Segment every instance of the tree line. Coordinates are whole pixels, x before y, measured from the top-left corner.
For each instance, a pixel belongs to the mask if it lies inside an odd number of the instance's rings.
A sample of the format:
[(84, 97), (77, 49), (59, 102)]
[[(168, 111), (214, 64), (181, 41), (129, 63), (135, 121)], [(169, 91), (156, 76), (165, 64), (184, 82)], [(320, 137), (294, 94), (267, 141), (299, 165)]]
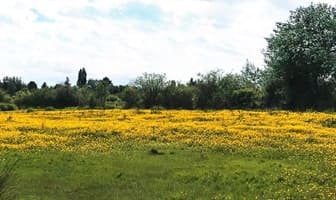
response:
[(95, 108), (146, 108), (161, 107), (169, 109), (262, 109), (269, 108), (299, 110), (313, 109), (318, 110), (335, 110), (336, 106), (336, 8), (329, 5), (319, 3), (304, 7), (300, 7), (290, 13), (289, 19), (285, 22), (278, 23), (270, 36), (266, 38), (267, 44), (264, 54), (266, 64), (262, 69), (247, 61), (240, 73), (224, 73), (220, 70), (214, 70), (194, 77), (185, 83), (174, 80), (168, 80), (165, 74), (145, 73), (138, 77), (132, 82), (126, 85), (114, 85), (108, 77), (97, 80), (88, 78), (85, 68), (79, 70), (76, 85), (72, 85), (67, 77), (63, 83), (49, 86), (45, 82), (39, 88), (33, 80), (27, 84), (18, 77), (4, 77), (0, 82), (0, 109), (5, 110), (18, 108), (41, 107), (52, 107), (59, 108), (72, 107)]

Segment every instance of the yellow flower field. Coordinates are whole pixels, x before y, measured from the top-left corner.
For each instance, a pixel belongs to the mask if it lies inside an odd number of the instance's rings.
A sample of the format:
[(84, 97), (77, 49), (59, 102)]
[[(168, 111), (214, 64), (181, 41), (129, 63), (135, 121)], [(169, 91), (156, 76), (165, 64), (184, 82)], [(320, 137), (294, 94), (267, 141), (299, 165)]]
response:
[(26, 149), (33, 148), (57, 148), (65, 151), (78, 150), (84, 151), (94, 149), (102, 151), (107, 151), (113, 149), (113, 143), (109, 140), (113, 139), (134, 141), (138, 144), (153, 142), (168, 144), (178, 144), (199, 145), (217, 148), (240, 149), (282, 149), (298, 151), (319, 152), (326, 154), (333, 154), (336, 150), (336, 129), (333, 124), (329, 125), (325, 122), (333, 122), (333, 114), (306, 112), (302, 113), (282, 111), (259, 112), (235, 110), (215, 111), (193, 111), (179, 110), (154, 112), (149, 110), (64, 110), (60, 111), (36, 111), (28, 113), (23, 111), (0, 113), (0, 148)]
[[(218, 193), (217, 188), (223, 189), (223, 194), (263, 197), (291, 199), (332, 199), (336, 194), (335, 185), (336, 153), (336, 117), (332, 114), (312, 112), (262, 111), (243, 111), (239, 110), (205, 111), (172, 110), (168, 111), (142, 110), (58, 110), (54, 111), (30, 111), (0, 112), (0, 148), (3, 158), (2, 162), (19, 157), (18, 172), (21, 178), (27, 176), (25, 171), (41, 169), (42, 176), (38, 180), (43, 180), (47, 171), (50, 178), (45, 180), (47, 184), (68, 174), (62, 170), (77, 170), (66, 181), (74, 185), (87, 184), (89, 189), (93, 177), (100, 181), (102, 176), (106, 178), (104, 185), (112, 184), (111, 188), (120, 187), (119, 191), (129, 190), (122, 183), (124, 175), (125, 184), (130, 185), (136, 180), (143, 188), (148, 188), (148, 182), (157, 180), (166, 181), (151, 185), (152, 188), (158, 186), (158, 195), (164, 191), (167, 195), (172, 190), (163, 190), (163, 185), (180, 185), (172, 191), (179, 192), (179, 187), (188, 188), (184, 191), (191, 191), (194, 186), (205, 189), (213, 188), (206, 194), (211, 196)], [(31, 187), (30, 180), (35, 178), (35, 171), (25, 182), (11, 183), (14, 185), (21, 184), (21, 188)], [(153, 156), (149, 153), (154, 147), (165, 156)], [(199, 195), (190, 193), (182, 193), (190, 196), (190, 200)], [(214, 185), (203, 187), (204, 181)], [(138, 190), (133, 188), (127, 194)], [(21, 195), (31, 195), (30, 191)], [(168, 177), (161, 178), (166, 172)], [(220, 196), (212, 199), (224, 199)], [(54, 183), (61, 186), (65, 183)], [(187, 180), (191, 183), (182, 184)], [(229, 185), (235, 185), (231, 190)], [(29, 168), (32, 164), (36, 168)], [(89, 172), (91, 176), (84, 176)], [(87, 181), (84, 177), (91, 177)], [(103, 191), (95, 194), (104, 194)], [(150, 196), (155, 195), (150, 191)], [(50, 192), (55, 191), (51, 187)]]

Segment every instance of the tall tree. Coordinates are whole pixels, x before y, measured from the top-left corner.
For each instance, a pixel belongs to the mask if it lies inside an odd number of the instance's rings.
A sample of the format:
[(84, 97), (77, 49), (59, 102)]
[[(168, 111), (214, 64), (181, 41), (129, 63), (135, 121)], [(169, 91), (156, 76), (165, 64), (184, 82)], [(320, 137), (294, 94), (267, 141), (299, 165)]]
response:
[(143, 99), (143, 103), (146, 108), (149, 108), (153, 106), (157, 106), (160, 105), (160, 99), (162, 92), (166, 86), (167, 82), (166, 81), (166, 75), (164, 74), (148, 73), (144, 73), (144, 74), (136, 79), (135, 84), (138, 88), (139, 86), (141, 93), (142, 91)]
[[(289, 108), (298, 108), (302, 109), (311, 108), (320, 108), (327, 105), (331, 102), (325, 102), (332, 97), (336, 75), (336, 9), (326, 4), (312, 4), (307, 7), (301, 7), (291, 12), (289, 19), (283, 23), (277, 23), (276, 27), (272, 35), (267, 39), (268, 45), (265, 54), (265, 59), (268, 69), (273, 75), (277, 81), (284, 84), (283, 88), (277, 86), (277, 89), (285, 91), (285, 101)], [(271, 80), (270, 84), (273, 84)]]
[(99, 101), (99, 105), (103, 107), (105, 110), (107, 96), (109, 95), (110, 88), (112, 84), (112, 83), (108, 77), (104, 77), (102, 80), (98, 81), (97, 87), (95, 89), (96, 94), (97, 98)]
[(33, 91), (31, 90), (36, 90), (38, 88), (36, 83), (34, 81), (30, 81), (27, 86), (28, 88), (28, 90)]
[(79, 70), (77, 84), (78, 87), (83, 87), (87, 82), (87, 74), (85, 68), (83, 68)]
[(241, 71), (241, 75), (243, 80), (244, 81), (249, 84), (253, 87), (261, 87), (262, 83), (262, 73), (263, 73), (261, 69), (257, 68), (253, 63), (248, 60), (246, 60), (246, 64), (245, 65)]
[[(219, 91), (221, 83), (223, 76), (223, 72), (219, 70), (215, 70), (209, 72), (205, 74), (198, 74), (198, 78), (196, 82), (197, 92), (198, 90), (196, 97), (196, 104), (198, 108), (203, 108), (201, 109), (209, 108), (213, 108), (213, 99), (214, 99), (217, 92)], [(219, 102), (217, 100), (216, 105), (219, 105)]]
[(48, 88), (48, 86), (46, 82), (45, 82), (41, 85), (41, 89)]
[(120, 98), (126, 103), (125, 106), (125, 108), (130, 108), (139, 107), (140, 102), (141, 98), (139, 90), (136, 87), (132, 86), (127, 86), (124, 90), (119, 93)]
[(66, 79), (64, 83), (64, 86), (69, 87), (71, 87), (71, 85), (69, 77), (66, 77)]
[(25, 87), (27, 87), (26, 86), (21, 79), (22, 78), (16, 77), (7, 77), (7, 76), (3, 78), (2, 82), (0, 82), (0, 88), (1, 88), (7, 92), (8, 94), (12, 96), (15, 95), (16, 92), (19, 91)]

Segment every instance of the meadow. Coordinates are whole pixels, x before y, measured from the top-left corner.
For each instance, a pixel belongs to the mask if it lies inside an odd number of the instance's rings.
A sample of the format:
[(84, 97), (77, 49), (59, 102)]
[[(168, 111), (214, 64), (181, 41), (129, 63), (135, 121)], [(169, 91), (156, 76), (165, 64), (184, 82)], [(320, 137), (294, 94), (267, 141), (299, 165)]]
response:
[(68, 110), (51, 111), (37, 110), (6, 112), (0, 112), (0, 198), (5, 199), (336, 199), (336, 116), (332, 113), (275, 111), (255, 111), (227, 110), (217, 111), (161, 110)]

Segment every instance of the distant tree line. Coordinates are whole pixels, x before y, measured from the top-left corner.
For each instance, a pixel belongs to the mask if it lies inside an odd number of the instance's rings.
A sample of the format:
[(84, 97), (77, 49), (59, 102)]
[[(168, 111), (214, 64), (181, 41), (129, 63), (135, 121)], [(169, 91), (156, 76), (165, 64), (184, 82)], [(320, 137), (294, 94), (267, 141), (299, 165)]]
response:
[(126, 85), (114, 85), (108, 77), (97, 80), (88, 78), (85, 68), (79, 70), (76, 85), (71, 85), (68, 77), (63, 83), (49, 86), (44, 82), (39, 88), (33, 80), (27, 84), (18, 77), (4, 77), (0, 82), (0, 109), (9, 109), (35, 107), (52, 107), (59, 108), (72, 107), (95, 108), (144, 108), (161, 107), (169, 109), (261, 109), (270, 108), (300, 110), (312, 109), (317, 110), (335, 110), (336, 106), (336, 9), (328, 4), (318, 4), (300, 7), (291, 12), (289, 19), (283, 23), (277, 23), (273, 32), (267, 39), (267, 47), (264, 51), (266, 67), (258, 68), (252, 63), (247, 61), (241, 72), (224, 74), (221, 70), (214, 70), (190, 79), (186, 84), (175, 80), (168, 80), (165, 74), (145, 73), (138, 77), (132, 82)]
[(85, 67), (79, 70), (77, 84), (72, 86), (68, 77), (63, 83), (49, 86), (45, 83), (39, 88), (33, 80), (26, 85), (19, 77), (4, 77), (0, 84), (0, 102), (14, 103), (18, 108), (39, 107), (53, 107), (57, 108), (74, 107), (99, 108), (144, 108), (161, 107), (169, 109), (211, 109), (234, 108), (257, 108), (262, 106), (262, 92), (258, 82), (257, 74), (261, 73), (261, 70), (255, 68), (253, 64), (248, 63), (241, 74), (225, 74), (219, 70), (213, 71), (206, 74), (199, 74), (196, 79), (191, 78), (187, 83), (183, 83), (173, 80), (167, 80), (166, 74), (145, 73), (128, 85), (114, 85), (111, 80), (107, 77), (97, 80), (91, 79), (87, 80)]

